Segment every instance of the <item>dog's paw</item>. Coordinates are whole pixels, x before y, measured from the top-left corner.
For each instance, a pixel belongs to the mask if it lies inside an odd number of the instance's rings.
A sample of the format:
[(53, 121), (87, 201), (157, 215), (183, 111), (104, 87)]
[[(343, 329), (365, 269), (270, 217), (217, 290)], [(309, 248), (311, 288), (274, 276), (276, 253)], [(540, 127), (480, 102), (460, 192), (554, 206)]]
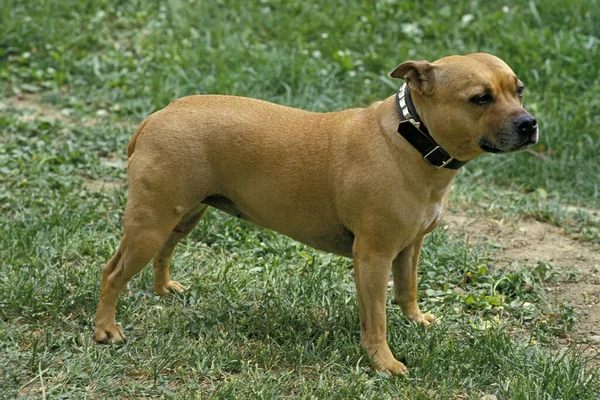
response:
[[(408, 371), (407, 367), (401, 362), (395, 359), (391, 353), (390, 353), (385, 356), (377, 354), (372, 355), (371, 362), (373, 369), (380, 373), (393, 376), (394, 375), (406, 374)], [(383, 352), (384, 354), (387, 352)]]
[(396, 375), (404, 375), (408, 373), (407, 367), (401, 362), (394, 359), (392, 361), (388, 362), (384, 365), (376, 365), (375, 368), (378, 372), (384, 373), (384, 374), (393, 376)]
[(437, 325), (438, 323), (438, 321), (434, 315), (432, 314), (426, 313), (428, 314), (422, 314), (422, 321), (421, 323), (426, 327), (433, 325)]
[(126, 341), (125, 340), (124, 330), (115, 323), (113, 323), (106, 326), (101, 327), (99, 326), (95, 328), (94, 334), (94, 338), (96, 342), (103, 344), (109, 344)]
[(158, 295), (161, 296), (166, 296), (175, 293), (181, 293), (186, 292), (187, 288), (179, 283), (179, 282), (170, 280), (172, 281), (169, 281), (163, 285), (159, 286), (155, 286), (155, 290)]
[(368, 354), (370, 363), (373, 369), (378, 372), (389, 375), (393, 375), (406, 374), (408, 370), (406, 366), (395, 358), (389, 348), (387, 342), (371, 345), (366, 344), (366, 340), (361, 340), (361, 346)]
[(438, 321), (434, 315), (428, 313), (424, 314), (419, 311), (419, 312), (412, 315), (406, 315), (408, 319), (418, 324), (422, 324), (423, 326), (428, 327), (433, 325), (437, 325)]

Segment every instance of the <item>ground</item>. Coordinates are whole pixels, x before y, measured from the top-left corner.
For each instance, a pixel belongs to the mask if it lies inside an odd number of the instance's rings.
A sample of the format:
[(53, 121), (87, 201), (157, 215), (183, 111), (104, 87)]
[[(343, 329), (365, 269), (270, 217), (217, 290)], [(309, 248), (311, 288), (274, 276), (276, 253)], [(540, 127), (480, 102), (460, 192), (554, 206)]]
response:
[[(474, 243), (480, 241), (491, 242), (497, 249), (495, 256), (496, 265), (510, 268), (512, 264), (534, 264), (539, 261), (553, 264), (561, 270), (566, 278), (547, 288), (552, 294), (550, 298), (557, 304), (565, 302), (571, 304), (577, 312), (578, 316), (570, 340), (575, 340), (591, 344), (590, 349), (596, 352), (600, 351), (600, 253), (597, 246), (573, 237), (562, 228), (530, 218), (513, 218), (501, 219), (481, 217), (473, 217), (461, 212), (450, 212), (444, 219), (449, 229), (467, 237)], [(562, 343), (567, 344), (567, 338)], [(596, 210), (595, 215), (599, 215)]]

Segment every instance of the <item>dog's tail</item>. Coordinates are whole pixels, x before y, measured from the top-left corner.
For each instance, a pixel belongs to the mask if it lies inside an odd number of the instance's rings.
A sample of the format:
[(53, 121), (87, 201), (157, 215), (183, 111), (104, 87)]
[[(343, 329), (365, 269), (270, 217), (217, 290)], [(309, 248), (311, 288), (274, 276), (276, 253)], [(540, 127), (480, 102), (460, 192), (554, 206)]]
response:
[(136, 144), (138, 137), (142, 131), (148, 119), (145, 119), (139, 126), (132, 137), (131, 138), (128, 145), (127, 155), (128, 159), (131, 158), (132, 155), (135, 149)]

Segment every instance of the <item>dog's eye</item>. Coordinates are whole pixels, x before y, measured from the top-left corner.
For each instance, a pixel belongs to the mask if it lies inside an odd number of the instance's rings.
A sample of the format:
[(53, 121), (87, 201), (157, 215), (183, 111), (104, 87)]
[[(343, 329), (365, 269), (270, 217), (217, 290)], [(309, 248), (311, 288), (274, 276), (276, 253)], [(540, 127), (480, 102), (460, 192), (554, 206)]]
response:
[(493, 97), (489, 94), (480, 94), (482, 95), (478, 95), (471, 97), (470, 102), (476, 105), (484, 105), (489, 104), (493, 102)]
[(523, 96), (524, 91), (525, 87), (524, 86), (521, 86), (517, 87), (517, 97), (522, 98)]

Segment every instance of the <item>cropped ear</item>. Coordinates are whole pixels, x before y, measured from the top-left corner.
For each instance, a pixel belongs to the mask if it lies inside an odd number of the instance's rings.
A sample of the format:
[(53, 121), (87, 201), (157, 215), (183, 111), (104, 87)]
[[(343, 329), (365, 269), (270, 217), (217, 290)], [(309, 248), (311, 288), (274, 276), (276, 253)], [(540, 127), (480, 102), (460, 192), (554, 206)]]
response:
[(423, 95), (430, 95), (433, 93), (434, 85), (434, 66), (426, 60), (419, 61), (408, 61), (401, 64), (389, 75), (393, 78), (397, 78), (404, 79), (408, 85), (410, 89), (415, 91)]

